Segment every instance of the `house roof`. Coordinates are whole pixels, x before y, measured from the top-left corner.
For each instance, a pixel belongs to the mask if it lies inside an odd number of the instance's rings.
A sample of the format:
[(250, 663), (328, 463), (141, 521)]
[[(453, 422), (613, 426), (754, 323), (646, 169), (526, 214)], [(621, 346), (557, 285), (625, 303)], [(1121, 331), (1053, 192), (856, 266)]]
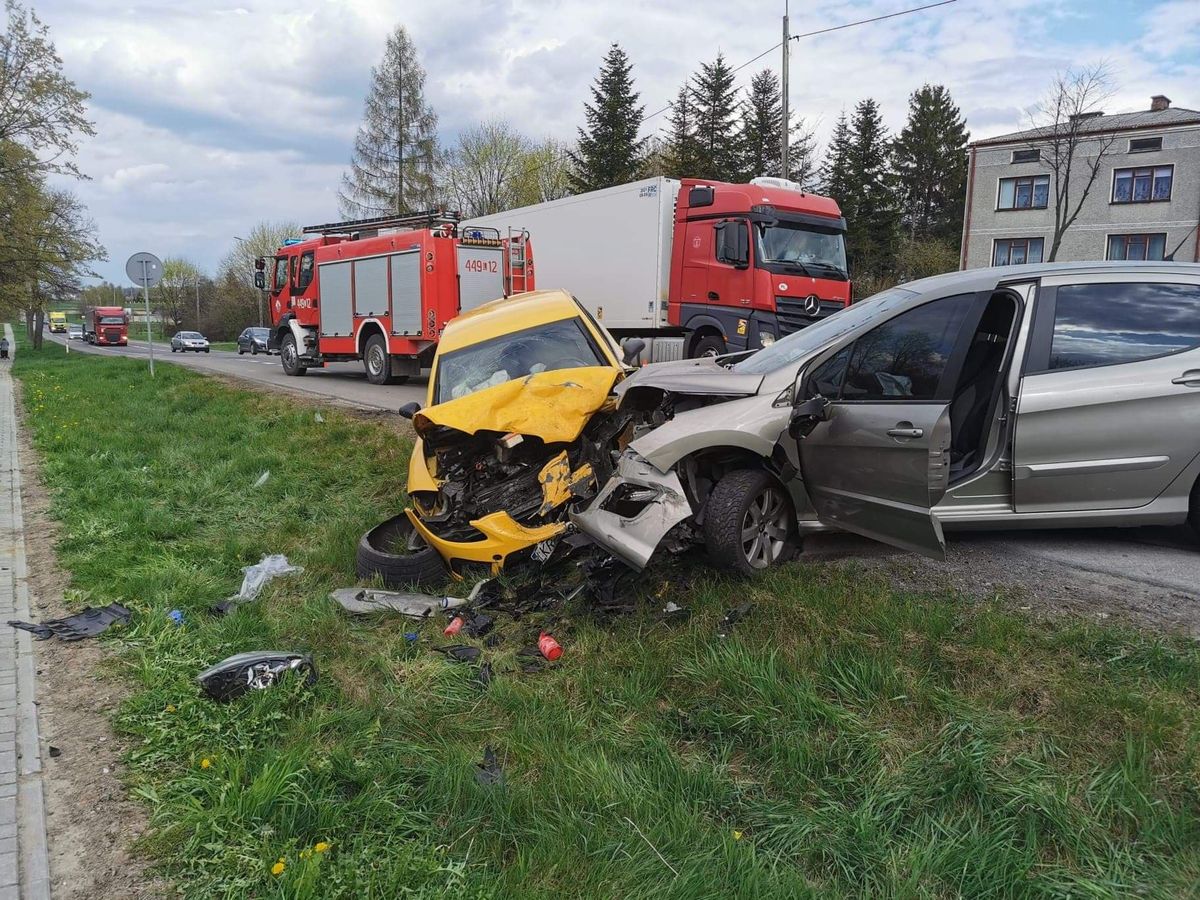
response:
[[(1080, 125), (1079, 132), (1083, 134), (1097, 134), (1138, 129), (1175, 126), (1200, 123), (1200, 111), (1177, 107), (1171, 107), (1161, 110), (1148, 110), (1110, 115), (1101, 115), (1085, 119)], [(985, 146), (999, 144), (1036, 142), (1053, 134), (1055, 126), (1043, 126), (1036, 128), (1000, 135), (973, 142), (971, 146)]]

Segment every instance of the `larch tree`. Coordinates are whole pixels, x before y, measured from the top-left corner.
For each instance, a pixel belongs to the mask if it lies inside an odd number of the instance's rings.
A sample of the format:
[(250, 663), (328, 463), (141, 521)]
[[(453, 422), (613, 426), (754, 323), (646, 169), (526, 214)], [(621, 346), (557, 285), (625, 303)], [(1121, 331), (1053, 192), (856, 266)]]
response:
[(645, 108), (638, 103), (639, 95), (634, 89), (631, 61), (618, 44), (612, 43), (591, 89), (592, 101), (585, 104), (586, 128), (579, 128), (578, 148), (569, 154), (572, 163), (571, 186), (576, 191), (590, 191), (626, 183), (635, 179), (640, 171), (646, 140), (639, 136)]
[(350, 169), (343, 177), (339, 200), (342, 215), (355, 218), (397, 215), (433, 207), (436, 203), (436, 173), (439, 159), (436, 115), (424, 96), (425, 72), (419, 62), (415, 46), (402, 24), (388, 37), (381, 63), (372, 69), (371, 86), (365, 101), (363, 119), (357, 133)]
[(967, 163), (966, 148), (969, 137), (962, 115), (944, 86), (927, 84), (910, 96), (908, 120), (893, 145), (893, 163), (900, 199), (903, 205), (902, 224), (910, 239), (937, 239), (956, 249), (960, 245), (963, 220)]

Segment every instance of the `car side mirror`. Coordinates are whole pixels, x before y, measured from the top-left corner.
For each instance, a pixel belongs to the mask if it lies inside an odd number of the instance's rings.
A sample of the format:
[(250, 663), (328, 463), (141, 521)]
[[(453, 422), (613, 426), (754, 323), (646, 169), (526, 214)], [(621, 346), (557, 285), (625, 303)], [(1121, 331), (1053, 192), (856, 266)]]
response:
[(397, 411), (400, 416), (411, 421), (414, 417), (416, 413), (420, 411), (421, 407), (420, 403), (416, 401), (412, 401), (400, 407)]
[(622, 346), (623, 355), (622, 360), (626, 366), (633, 366), (638, 359), (646, 346), (646, 342), (639, 338), (633, 338), (624, 342)]
[(265, 274), (261, 271), (256, 271), (254, 274), (254, 284), (257, 289), (262, 290), (266, 290)]
[(788, 433), (793, 439), (800, 440), (812, 432), (819, 423), (829, 419), (830, 401), (819, 395), (796, 405), (793, 409), (789, 420)]

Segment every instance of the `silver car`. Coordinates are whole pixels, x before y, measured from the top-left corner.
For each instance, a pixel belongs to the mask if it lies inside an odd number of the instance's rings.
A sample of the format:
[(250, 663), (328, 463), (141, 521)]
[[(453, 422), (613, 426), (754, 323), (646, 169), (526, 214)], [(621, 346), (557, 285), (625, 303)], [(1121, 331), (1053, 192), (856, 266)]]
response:
[(202, 334), (192, 331), (179, 331), (171, 339), (170, 344), (172, 352), (185, 352), (189, 351), (210, 353), (210, 343)]
[(635, 410), (639, 426), (614, 475), (589, 506), (572, 517), (579, 527), (631, 565), (641, 569), (659, 544), (702, 540), (715, 563), (749, 573), (789, 557), (805, 532), (835, 527), (938, 558), (944, 554), (943, 530), (1191, 524), (1200, 530), (1200, 265), (1163, 262), (1050, 264), (970, 270), (917, 281), (883, 292), (750, 354), (650, 365), (619, 385), (622, 409)]

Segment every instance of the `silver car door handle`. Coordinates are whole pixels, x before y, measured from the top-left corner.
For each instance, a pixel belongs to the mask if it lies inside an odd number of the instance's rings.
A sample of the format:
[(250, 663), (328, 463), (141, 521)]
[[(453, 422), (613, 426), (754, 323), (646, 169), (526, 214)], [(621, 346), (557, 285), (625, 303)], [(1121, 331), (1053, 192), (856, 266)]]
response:
[(887, 431), (887, 435), (893, 437), (918, 438), (923, 436), (923, 429), (919, 428), (894, 428)]
[(1200, 387), (1200, 370), (1187, 370), (1179, 377), (1172, 379), (1172, 384), (1193, 387)]

